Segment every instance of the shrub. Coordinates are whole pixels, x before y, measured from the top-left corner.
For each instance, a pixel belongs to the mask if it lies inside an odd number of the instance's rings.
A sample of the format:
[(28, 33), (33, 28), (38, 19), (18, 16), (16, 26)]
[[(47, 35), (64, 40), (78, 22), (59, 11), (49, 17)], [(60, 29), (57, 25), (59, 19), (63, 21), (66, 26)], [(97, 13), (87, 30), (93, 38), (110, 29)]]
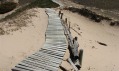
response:
[(0, 5), (0, 14), (3, 14), (11, 11), (16, 8), (17, 4), (12, 2), (6, 2)]
[(28, 5), (23, 7), (16, 10), (17, 11), (13, 13), (9, 15), (8, 15), (4, 18), (0, 20), (0, 22), (1, 22), (10, 18), (12, 18), (19, 14), (20, 13), (28, 9), (34, 8), (34, 7), (47, 8), (54, 8), (59, 6), (59, 5), (55, 3), (51, 0), (35, 0)]

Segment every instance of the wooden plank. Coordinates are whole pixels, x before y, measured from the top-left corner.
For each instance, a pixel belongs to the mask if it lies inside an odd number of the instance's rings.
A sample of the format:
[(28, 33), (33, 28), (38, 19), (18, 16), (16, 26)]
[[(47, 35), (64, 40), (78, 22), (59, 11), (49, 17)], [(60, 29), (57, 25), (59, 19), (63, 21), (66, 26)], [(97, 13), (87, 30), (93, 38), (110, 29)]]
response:
[(67, 48), (66, 49), (67, 45), (66, 47), (44, 47), (44, 49), (48, 49), (59, 50), (65, 51)]
[(59, 40), (64, 39), (66, 38), (64, 37), (56, 37), (46, 36), (46, 39), (54, 39), (56, 40), (61, 39)]
[(56, 19), (52, 18), (47, 19), (50, 21), (55, 20), (60, 20), (60, 18), (54, 18)]
[(61, 46), (55, 47), (57, 46), (52, 47), (46, 46), (42, 48), (52, 49), (56, 50), (54, 49), (59, 50), (66, 50), (67, 48), (67, 46)]
[(61, 26), (58, 27), (57, 25), (57, 27), (53, 25), (54, 26), (48, 26), (47, 29), (62, 29), (63, 31), (63, 27)]
[(19, 67), (15, 67), (11, 70), (14, 71), (33, 71), (31, 68), (31, 70), (28, 68), (23, 68)]
[(53, 33), (53, 30), (52, 32), (50, 31), (45, 33), (47, 35), (45, 36), (52, 35), (62, 35), (63, 37), (64, 33), (65, 32)]
[(63, 29), (54, 28), (50, 29), (52, 28), (48, 28), (47, 31), (53, 31), (51, 32), (55, 31), (59, 32), (57, 31), (62, 31), (63, 33)]
[(42, 48), (48, 50), (58, 51), (65, 52), (66, 50), (67, 49), (59, 48)]
[[(61, 58), (63, 57), (63, 54), (61, 54), (54, 52), (50, 52), (52, 51), (47, 52), (46, 50), (42, 50), (43, 53), (48, 53), (46, 54), (57, 56)], [(40, 50), (40, 52), (41, 52), (41, 51)], [(38, 53), (37, 52), (37, 54), (38, 54)]]
[[(61, 41), (55, 42), (55, 40), (49, 39), (47, 41), (46, 39), (46, 44), (62, 44), (60, 45), (64, 44), (67, 45), (66, 42), (67, 41)], [(53, 43), (51, 42), (49, 41), (53, 41)], [(57, 41), (57, 40), (56, 39), (56, 41)]]
[(60, 39), (46, 39), (46, 41), (51, 41), (62, 42), (66, 42), (66, 40)]
[(47, 48), (41, 48), (44, 50), (52, 51), (60, 53), (64, 53), (65, 52), (61, 50), (57, 51), (59, 50), (55, 50)]
[[(55, 43), (55, 40), (52, 44), (50, 41), (46, 41), (46, 45), (45, 43), (46, 46), (47, 44), (50, 45), (50, 44), (55, 46), (56, 45), (61, 45), (65, 44), (66, 46), (66, 42), (61, 41), (57, 41), (60, 43)], [(49, 47), (50, 47), (50, 46), (49, 45)]]
[[(32, 55), (39, 56), (46, 55), (44, 56), (49, 56), (55, 59), (60, 60), (62, 59), (62, 56), (60, 56), (49, 54), (41, 52), (38, 52)], [(42, 55), (41, 55), (41, 54), (42, 54)]]
[[(30, 61), (24, 61), (20, 63), (19, 66), (25, 65), (26, 66), (31, 67), (38, 70), (39, 69), (40, 71), (41, 68), (47, 70), (52, 71), (56, 71), (57, 69), (58, 68), (47, 65), (41, 64), (36, 62)], [(17, 66), (18, 66), (18, 65), (17, 64)]]
[(61, 19), (59, 17), (55, 16), (49, 16), (49, 19)]
[[(61, 37), (66, 38), (64, 35), (64, 34), (60, 35), (47, 35), (45, 36), (52, 37), (58, 37), (63, 38)], [(56, 32), (55, 34), (57, 34)]]
[(65, 54), (63, 53), (65, 52), (55, 51), (51, 50), (42, 49), (38, 51), (42, 51), (51, 53), (55, 53), (61, 55)]
[[(55, 69), (49, 68), (49, 67), (45, 68), (46, 66), (44, 66), (40, 64), (35, 64), (30, 62), (24, 62), (24, 63), (21, 63), (16, 66), (18, 68), (31, 69), (32, 71), (50, 71), (50, 70), (54, 70), (55, 71)], [(49, 68), (49, 69), (48, 68)]]
[[(48, 26), (51, 25), (55, 26), (56, 25), (59, 25), (62, 27), (61, 24), (62, 26), (61, 22), (57, 21), (52, 21), (54, 22), (49, 22)], [(57, 26), (55, 27), (59, 27)]]
[(60, 31), (52, 30), (48, 30), (44, 33), (48, 34), (47, 33), (51, 34), (49, 33), (54, 34), (64, 34), (64, 32), (59, 30)]
[(56, 33), (57, 32), (64, 33), (63, 29), (59, 30), (56, 29), (52, 30), (53, 29), (49, 30), (49, 29), (45, 31), (47, 32), (52, 32)]
[[(52, 61), (53, 60), (51, 59), (56, 60), (52, 62), (58, 63), (61, 59), (62, 58), (54, 55), (47, 54), (45, 53), (46, 54), (42, 53), (36, 53), (30, 56), (31, 57), (35, 57), (40, 58), (46, 60)], [(29, 58), (29, 57), (28, 56), (28, 58)], [(41, 58), (42, 57), (44, 58)]]
[[(27, 58), (26, 58), (27, 60), (33, 60), (33, 61), (36, 61), (41, 63), (43, 61), (50, 63), (50, 64), (57, 64), (58, 65), (59, 61), (56, 58), (54, 59), (54, 58), (50, 57), (51, 59), (46, 59), (46, 58), (43, 59), (43, 58), (40, 57), (36, 55), (34, 55)], [(52, 59), (52, 60), (51, 59)], [(61, 61), (61, 60), (60, 60)]]
[(57, 19), (53, 20), (55, 19), (51, 20), (50, 18), (49, 23), (54, 22), (57, 24), (58, 23), (62, 24), (61, 23), (61, 20), (59, 19), (55, 20)]
[(34, 59), (30, 58), (32, 59), (28, 58), (30, 59), (26, 58), (28, 59), (22, 61), (22, 62), (27, 61), (35, 63), (45, 65), (43, 66), (47, 65), (52, 67), (57, 68), (59, 67), (59, 64), (54, 63), (49, 61), (50, 62), (43, 60), (38, 60)]
[(63, 44), (57, 45), (49, 44), (45, 44), (44, 47), (49, 47), (47, 46), (54, 47), (65, 47), (66, 46), (67, 48), (67, 44)]
[(59, 47), (66, 49), (67, 49), (68, 46), (65, 44), (60, 44), (62, 45), (56, 44), (46, 44), (42, 47), (47, 48), (47, 47), (52, 48), (58, 48), (56, 47), (61, 48)]
[(61, 21), (59, 20), (53, 20), (48, 22), (51, 23), (60, 24), (61, 26)]
[(62, 27), (62, 25), (58, 24), (50, 24), (46, 27), (56, 27), (57, 26)]
[(61, 30), (62, 31), (58, 30), (60, 31), (51, 30), (47, 30), (46, 33), (58, 33), (56, 34), (60, 33), (58, 34), (63, 34), (65, 33)]
[(46, 36), (46, 40), (47, 38), (50, 39), (61, 39), (59, 40), (64, 39), (65, 41), (66, 38), (62, 36), (61, 37), (59, 36), (60, 37), (56, 36), (52, 37), (54, 36)]
[[(43, 49), (43, 50), (39, 52), (50, 54), (48, 55), (53, 55), (59, 57), (60, 58), (64, 56), (60, 53), (52, 52), (53, 51), (48, 51)], [(37, 54), (39, 54), (38, 52)]]
[[(56, 38), (52, 39), (54, 38), (47, 38), (46, 40), (46, 44), (64, 44), (68, 45), (66, 44), (67, 42), (66, 41), (62, 39)], [(59, 43), (55, 43), (55, 42), (59, 42)], [(64, 39), (65, 39), (65, 38), (64, 37)], [(53, 43), (51, 43), (51, 42), (52, 42)], [(62, 43), (60, 43), (60, 42), (61, 42)]]
[(58, 36), (56, 35), (62, 36), (60, 35), (64, 36), (64, 34), (54, 33), (46, 33), (47, 36)]
[(28, 57), (26, 61), (29, 61), (27, 60), (35, 62), (39, 64), (39, 63), (45, 65), (47, 65), (58, 68), (59, 67), (59, 63), (62, 61), (60, 59), (60, 62), (58, 63), (56, 63), (49, 61), (49, 62), (44, 60), (33, 58), (29, 58), (28, 60)]
[(46, 42), (50, 43), (51, 41), (53, 43), (58, 42), (62, 42), (66, 43), (66, 41), (65, 40), (57, 39), (52, 39), (48, 38), (47, 37)]
[[(20, 64), (19, 64), (16, 66), (14, 67), (17, 68), (23, 69), (29, 71), (40, 71), (38, 70), (42, 71), (40, 70), (47, 71), (47, 70), (41, 68), (35, 67), (31, 65), (28, 65), (24, 63)], [(21, 69), (20, 71), (22, 71)]]
[(55, 49), (60, 50), (61, 49), (62, 50), (66, 50), (68, 46), (44, 46), (43, 48)]
[(50, 38), (59, 39), (64, 39), (65, 41), (66, 37), (62, 36), (54, 36), (50, 35), (52, 36), (48, 35), (50, 36), (46, 36), (46, 38)]
[(65, 29), (61, 26), (63, 25), (57, 25), (59, 24), (55, 25), (57, 24), (53, 25), (55, 24), (49, 24), (47, 27), (47, 29), (51, 29), (49, 28), (56, 29)]

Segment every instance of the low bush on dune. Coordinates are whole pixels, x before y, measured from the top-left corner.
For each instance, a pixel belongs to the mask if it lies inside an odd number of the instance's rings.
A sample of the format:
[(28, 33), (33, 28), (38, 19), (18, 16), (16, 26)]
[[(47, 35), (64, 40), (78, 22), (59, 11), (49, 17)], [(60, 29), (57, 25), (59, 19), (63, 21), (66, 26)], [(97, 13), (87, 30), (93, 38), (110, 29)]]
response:
[(17, 4), (12, 2), (6, 2), (0, 5), (0, 14), (3, 14), (11, 11), (17, 7)]
[(4, 19), (0, 20), (1, 21), (3, 21), (16, 16), (18, 14), (24, 11), (25, 10), (37, 7), (44, 8), (54, 8), (59, 6), (59, 5), (55, 3), (51, 0), (36, 0), (32, 2), (28, 5), (21, 8), (17, 10), (15, 11), (17, 12), (12, 13), (12, 14), (5, 17)]
[(103, 20), (113, 20), (111, 19), (110, 18), (99, 15), (94, 12), (92, 12), (92, 11), (85, 8), (77, 9), (79, 8), (68, 7), (70, 8), (65, 8), (65, 10), (68, 10), (74, 13), (77, 13), (90, 19), (95, 21), (96, 22), (101, 22)]
[(59, 5), (53, 2), (51, 1), (53, 0), (36, 0), (30, 4), (31, 7), (35, 7), (48, 8), (54, 8), (59, 6)]

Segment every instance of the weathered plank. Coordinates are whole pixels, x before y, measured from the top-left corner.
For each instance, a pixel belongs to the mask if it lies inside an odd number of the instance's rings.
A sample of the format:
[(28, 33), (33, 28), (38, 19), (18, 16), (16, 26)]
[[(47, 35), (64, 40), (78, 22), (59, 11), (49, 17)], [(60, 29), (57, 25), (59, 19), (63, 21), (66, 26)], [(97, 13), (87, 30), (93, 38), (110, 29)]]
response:
[(59, 60), (63, 59), (62, 58), (62, 56), (60, 56), (49, 54), (41, 52), (40, 53), (38, 52), (32, 55), (39, 56), (44, 55), (49, 57), (49, 56), (54, 59)]
[[(58, 62), (58, 59), (57, 58), (49, 57), (51, 58), (44, 57), (44, 59), (39, 56), (35, 55), (32, 56), (25, 59), (30, 60), (36, 61), (42, 63), (43, 62), (47, 62), (51, 64), (57, 64), (57, 66), (60, 60)], [(43, 57), (43, 56), (42, 55), (42, 57)], [(47, 58), (47, 59), (46, 60), (46, 58)], [(47, 61), (44, 61), (45, 60)]]

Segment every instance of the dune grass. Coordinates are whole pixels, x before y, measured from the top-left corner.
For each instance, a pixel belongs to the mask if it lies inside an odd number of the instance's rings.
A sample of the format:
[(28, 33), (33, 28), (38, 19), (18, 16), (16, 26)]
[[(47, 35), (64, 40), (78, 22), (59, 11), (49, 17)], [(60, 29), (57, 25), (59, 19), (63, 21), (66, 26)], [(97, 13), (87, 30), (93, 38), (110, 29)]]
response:
[(54, 8), (59, 6), (59, 5), (53, 2), (51, 1), (53, 0), (36, 0), (30, 3), (30, 4), (23, 7), (19, 9), (18, 9), (13, 13), (0, 20), (0, 21), (4, 21), (8, 19), (10, 19), (14, 17), (24, 11), (28, 9), (35, 8), (35, 7), (46, 8)]

